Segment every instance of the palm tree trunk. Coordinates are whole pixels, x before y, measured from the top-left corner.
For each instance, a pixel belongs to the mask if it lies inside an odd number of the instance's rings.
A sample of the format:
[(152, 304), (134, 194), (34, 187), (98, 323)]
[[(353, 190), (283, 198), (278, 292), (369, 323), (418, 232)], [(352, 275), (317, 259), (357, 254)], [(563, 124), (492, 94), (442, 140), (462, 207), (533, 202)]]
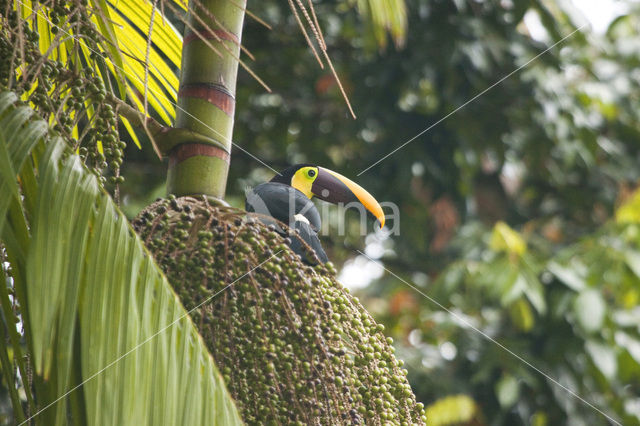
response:
[(186, 140), (178, 142), (170, 151), (167, 184), (168, 193), (178, 195), (203, 194), (219, 198), (224, 197), (230, 157), (235, 105), (235, 94), (241, 34), (244, 17), (245, 0), (201, 0), (189, 3), (190, 11), (183, 42), (181, 74), (175, 127), (188, 129), (210, 139), (212, 143), (204, 143), (200, 137), (198, 142)]

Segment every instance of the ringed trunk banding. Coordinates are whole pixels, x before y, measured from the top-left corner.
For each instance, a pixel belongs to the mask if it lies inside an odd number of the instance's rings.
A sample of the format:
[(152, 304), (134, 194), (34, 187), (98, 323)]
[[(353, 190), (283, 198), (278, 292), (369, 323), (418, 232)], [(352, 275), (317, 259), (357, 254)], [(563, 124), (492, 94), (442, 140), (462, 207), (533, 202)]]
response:
[(203, 194), (219, 198), (224, 198), (231, 150), (235, 108), (235, 95), (242, 28), (244, 17), (244, 1), (239, 4), (218, 0), (203, 0), (190, 6), (188, 22), (185, 28), (182, 51), (182, 60), (175, 127), (188, 129), (206, 137), (212, 141), (211, 145), (197, 141), (179, 141), (169, 152), (169, 165), (167, 181), (167, 192), (179, 196), (184, 195)]

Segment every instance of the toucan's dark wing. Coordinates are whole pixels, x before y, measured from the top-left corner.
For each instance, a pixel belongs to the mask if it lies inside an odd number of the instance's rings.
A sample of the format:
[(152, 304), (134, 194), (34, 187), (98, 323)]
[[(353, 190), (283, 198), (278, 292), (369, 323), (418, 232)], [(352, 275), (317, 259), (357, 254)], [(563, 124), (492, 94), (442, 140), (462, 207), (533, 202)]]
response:
[[(319, 213), (313, 202), (301, 192), (291, 186), (280, 183), (269, 182), (258, 185), (246, 194), (246, 203), (245, 207), (247, 211), (271, 216), (285, 223), (290, 225), (294, 222), (295, 218), (291, 216), (291, 212), (294, 212), (293, 216), (300, 214), (304, 216), (309, 222), (312, 228), (319, 230), (321, 225), (321, 221)], [(293, 202), (293, 208), (290, 207)]]
[[(300, 239), (308, 244), (314, 251), (321, 262), (325, 263), (329, 260), (321, 245), (317, 232), (320, 228), (321, 222), (319, 213), (313, 202), (302, 193), (289, 185), (272, 182), (268, 182), (259, 185), (247, 192), (245, 209), (249, 212), (253, 212), (272, 217), (288, 225), (294, 230), (298, 231), (297, 235), (290, 236), (290, 247), (297, 254), (307, 263), (312, 264), (318, 263), (308, 256)], [(265, 223), (264, 216), (261, 220)], [(281, 229), (283, 235), (287, 235)]]

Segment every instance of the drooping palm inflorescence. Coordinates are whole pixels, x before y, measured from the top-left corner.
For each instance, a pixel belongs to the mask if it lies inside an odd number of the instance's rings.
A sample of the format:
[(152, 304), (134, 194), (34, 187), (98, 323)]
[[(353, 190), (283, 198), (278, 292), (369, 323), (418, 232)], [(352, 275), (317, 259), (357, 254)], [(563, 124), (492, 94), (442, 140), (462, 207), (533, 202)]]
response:
[[(117, 102), (110, 94), (114, 88), (107, 89), (99, 68), (91, 66), (81, 59), (79, 54), (74, 58), (67, 55), (68, 51), (84, 52), (98, 65), (104, 42), (100, 36), (87, 8), (80, 4), (48, 3), (49, 8), (39, 4), (21, 3), (18, 10), (13, 10), (13, 2), (1, 1), (0, 7), (0, 86), (10, 89), (30, 102), (36, 111), (74, 148), (103, 183), (108, 179), (104, 176), (110, 175), (112, 182), (120, 182), (119, 168), (123, 160), (123, 150), (126, 144), (120, 140), (116, 115)], [(53, 39), (47, 40), (50, 48), (43, 52), (42, 37), (48, 37), (49, 28), (43, 28), (50, 23)], [(55, 25), (68, 20), (68, 25), (78, 37), (74, 39), (69, 32)], [(33, 20), (24, 18), (23, 14), (30, 17), (40, 25), (28, 25)], [(66, 49), (59, 49), (58, 44), (65, 44)]]
[(337, 281), (333, 266), (321, 264), (313, 267), (306, 265), (289, 249), (286, 239), (254, 217), (238, 210), (209, 204), (206, 198), (174, 197), (154, 203), (143, 211), (134, 222), (135, 227), (173, 284), (206, 341), (246, 422), (253, 424), (271, 421), (281, 424), (340, 424), (412, 424), (425, 422), (423, 405), (416, 402), (401, 362), (395, 358), (390, 340), (382, 333), (383, 327), (375, 322), (358, 301)]

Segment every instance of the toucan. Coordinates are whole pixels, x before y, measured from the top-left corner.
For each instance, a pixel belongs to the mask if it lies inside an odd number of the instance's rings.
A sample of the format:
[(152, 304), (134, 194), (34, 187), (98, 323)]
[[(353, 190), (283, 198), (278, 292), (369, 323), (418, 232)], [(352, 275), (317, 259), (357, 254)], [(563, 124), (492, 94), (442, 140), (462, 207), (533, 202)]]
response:
[[(263, 218), (271, 217), (285, 223), (297, 233), (299, 237), (311, 247), (320, 262), (326, 263), (328, 259), (317, 235), (321, 227), (320, 214), (311, 199), (314, 197), (335, 204), (356, 202), (361, 204), (378, 219), (381, 229), (384, 225), (385, 218), (382, 208), (372, 195), (351, 180), (331, 170), (310, 164), (297, 164), (283, 170), (269, 181), (258, 185), (246, 193), (246, 211), (258, 213)], [(290, 238), (290, 247), (296, 253), (308, 264), (317, 264), (316, 260), (305, 255), (306, 251), (300, 241), (296, 238)], [(272, 223), (283, 234), (287, 233), (275, 223)]]

